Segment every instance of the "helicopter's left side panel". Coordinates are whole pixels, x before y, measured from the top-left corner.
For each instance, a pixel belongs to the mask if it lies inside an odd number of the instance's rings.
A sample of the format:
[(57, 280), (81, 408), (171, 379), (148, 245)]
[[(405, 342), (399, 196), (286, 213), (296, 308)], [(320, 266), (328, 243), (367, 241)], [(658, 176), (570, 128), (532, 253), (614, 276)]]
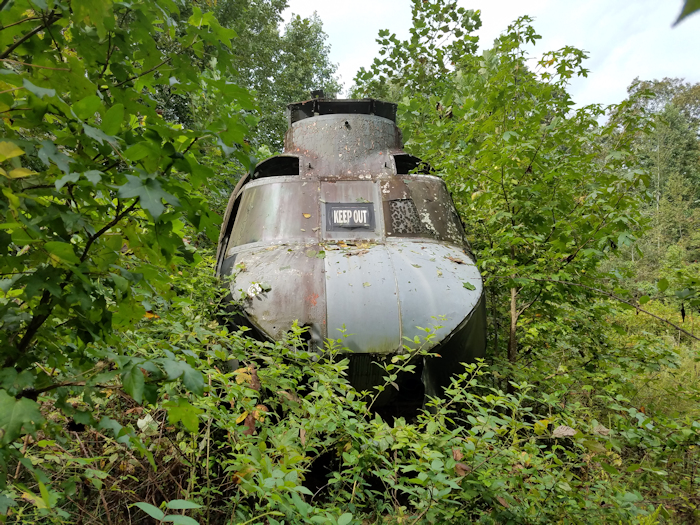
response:
[(221, 274), (232, 278), (229, 284), (233, 299), (239, 303), (250, 323), (268, 338), (280, 340), (295, 320), (302, 326), (309, 326), (313, 342), (320, 346), (327, 333), (323, 248), (319, 247), (320, 224), (319, 182), (303, 181), (295, 177), (272, 177), (250, 183), (244, 188), (235, 218)]

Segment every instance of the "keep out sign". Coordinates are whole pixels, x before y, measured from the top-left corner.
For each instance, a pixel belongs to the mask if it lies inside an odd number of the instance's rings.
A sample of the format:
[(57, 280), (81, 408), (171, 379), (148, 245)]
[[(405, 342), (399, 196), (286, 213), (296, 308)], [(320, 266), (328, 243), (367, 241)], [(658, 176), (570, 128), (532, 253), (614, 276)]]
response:
[(375, 226), (374, 208), (373, 203), (326, 203), (326, 231), (333, 231), (356, 230), (374, 230)]

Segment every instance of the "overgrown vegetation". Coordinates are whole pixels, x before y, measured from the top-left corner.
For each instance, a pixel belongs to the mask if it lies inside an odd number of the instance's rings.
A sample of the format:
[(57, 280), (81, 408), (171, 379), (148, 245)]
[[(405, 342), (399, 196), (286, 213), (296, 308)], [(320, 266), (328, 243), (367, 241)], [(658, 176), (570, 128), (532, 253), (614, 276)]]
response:
[[(476, 55), (479, 14), (447, 1), (413, 1), (414, 26), (407, 42), (382, 31), (380, 59), (357, 77), (354, 93), (396, 100), (407, 148), (431, 163), (450, 185), (486, 281), (490, 315), (488, 360), (474, 364), (413, 420), (383, 420), (371, 410), (372, 398), (412, 365), (408, 354), (385, 361), (386, 384), (359, 394), (346, 381), (342, 333), (320, 355), (307, 353), (301, 328), (294, 326), (284, 341), (263, 344), (229, 328), (226, 301), (212, 275), (211, 249), (220, 220), (216, 212), (232, 183), (232, 174), (277, 147), (279, 115), (266, 122), (270, 106), (306, 87), (308, 77), (336, 90), (319, 19), (295, 19), (282, 35), (277, 29), (283, 2), (178, 3), (163, 0), (127, 3), (0, 1), (0, 110), (4, 135), (0, 141), (0, 350), (0, 523), (332, 523), (697, 523), (700, 378), (697, 371), (698, 261), (698, 87), (671, 80), (634, 84), (629, 99), (617, 106), (574, 108), (566, 84), (573, 75), (585, 75), (584, 53), (571, 47), (545, 54), (534, 68), (523, 47), (539, 39), (528, 18), (515, 21), (489, 51)], [(277, 75), (289, 82), (267, 85)]]

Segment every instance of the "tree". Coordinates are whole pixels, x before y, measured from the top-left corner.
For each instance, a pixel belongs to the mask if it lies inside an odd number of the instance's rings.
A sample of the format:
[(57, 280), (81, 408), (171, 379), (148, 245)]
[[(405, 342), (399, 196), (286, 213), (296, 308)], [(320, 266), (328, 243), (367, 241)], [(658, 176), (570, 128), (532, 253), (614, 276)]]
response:
[(698, 259), (697, 217), (700, 205), (700, 145), (698, 138), (700, 128), (697, 118), (700, 113), (700, 85), (692, 85), (679, 79), (644, 81), (635, 80), (628, 89), (630, 100), (635, 99), (629, 110), (637, 112), (651, 124), (649, 133), (638, 135), (634, 142), (634, 151), (641, 165), (649, 172), (651, 179), (649, 198), (641, 209), (651, 228), (639, 237), (632, 248), (621, 253), (616, 263), (627, 266), (634, 276), (629, 281), (635, 288), (660, 277), (660, 271), (666, 274), (668, 250), (672, 247), (674, 255), (683, 254), (683, 265)]
[[(341, 87), (335, 76), (336, 66), (329, 61), (330, 48), (326, 43), (327, 36), (324, 32), (322, 22), (316, 14), (308, 18), (302, 18), (296, 14), (282, 29), (282, 13), (287, 7), (287, 0), (222, 0), (211, 5), (212, 12), (222, 26), (235, 30), (238, 36), (233, 42), (232, 51), (237, 67), (231, 79), (240, 85), (254, 91), (260, 110), (258, 123), (251, 138), (255, 146), (266, 146), (272, 151), (281, 151), (287, 124), (286, 108), (289, 103), (309, 98), (311, 90), (324, 89), (329, 97), (336, 96)], [(214, 114), (219, 110), (213, 108)]]
[(668, 105), (672, 104), (686, 119), (690, 127), (694, 129), (696, 133), (700, 132), (700, 83), (690, 84), (683, 79), (675, 78), (665, 78), (660, 80), (643, 81), (636, 77), (627, 89), (630, 96), (635, 98), (634, 108), (645, 111), (649, 116), (661, 114)]
[(586, 54), (572, 47), (545, 53), (532, 70), (525, 46), (539, 40), (527, 17), (518, 18), (482, 57), (475, 56), (476, 39), (470, 33), (480, 25), (478, 13), (467, 11), (448, 1), (425, 4), (414, 0), (412, 38), (403, 42), (380, 31), (381, 56), (368, 71), (361, 71), (356, 78), (355, 94), (384, 94), (387, 86), (406, 86), (399, 90), (399, 114), (407, 149), (429, 162), (446, 179), (461, 214), (494, 303), (494, 340), (497, 335), (497, 309), (507, 304), (507, 356), (512, 363), (518, 359), (518, 327), (542, 318), (551, 322), (568, 307), (587, 308), (594, 289), (604, 286), (596, 269), (609, 252), (631, 244), (634, 230), (639, 229), (639, 191), (649, 182), (645, 171), (637, 166), (631, 150), (634, 138), (645, 120), (626, 108), (635, 102), (629, 100), (615, 110), (615, 117), (602, 127), (598, 122), (606, 110), (597, 104), (574, 110), (567, 88), (570, 77), (588, 74), (582, 64)]
[[(0, 143), (0, 367), (0, 488), (6, 482), (8, 458), (21, 454), (11, 443), (44, 423), (37, 400), (56, 394), (50, 401), (80, 424), (96, 425), (89, 411), (78, 410), (65, 400), (80, 394), (88, 404), (101, 396), (100, 382), (119, 376), (122, 389), (138, 402), (155, 399), (160, 382), (179, 380), (190, 390), (202, 393), (202, 375), (176, 356), (153, 361), (124, 354), (124, 342), (110, 336), (115, 327), (131, 326), (170, 294), (169, 271), (198, 257), (183, 239), (191, 227), (217, 239), (219, 218), (208, 209), (201, 190), (213, 171), (198, 161), (197, 146), (205, 143), (216, 144), (246, 166), (250, 161), (244, 141), (254, 104), (248, 91), (228, 81), (237, 68), (229, 52), (234, 31), (221, 26), (213, 15), (194, 7), (190, 17), (180, 18), (177, 5), (169, 0), (117, 3), (76, 0), (46, 3), (21, 0), (0, 3), (3, 24), (0, 33), (2, 139)], [(161, 118), (157, 98), (160, 85), (188, 98), (202, 91), (200, 69), (191, 58), (204, 59), (205, 48), (210, 70), (217, 73), (207, 79), (207, 95), (232, 110), (207, 120), (207, 126), (192, 130)], [(102, 428), (116, 428), (108, 421), (101, 421)]]

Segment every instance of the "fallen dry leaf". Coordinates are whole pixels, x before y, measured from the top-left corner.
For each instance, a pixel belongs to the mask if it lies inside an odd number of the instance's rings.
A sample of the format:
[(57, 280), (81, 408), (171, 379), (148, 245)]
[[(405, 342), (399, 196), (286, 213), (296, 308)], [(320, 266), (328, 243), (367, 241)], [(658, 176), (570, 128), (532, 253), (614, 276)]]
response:
[(558, 426), (552, 433), (552, 437), (557, 438), (570, 437), (574, 436), (577, 432), (576, 430), (570, 427), (563, 425)]
[(455, 471), (457, 475), (457, 476), (462, 477), (472, 471), (472, 469), (470, 466), (460, 462), (458, 462), (455, 466)]
[(247, 367), (240, 368), (235, 370), (236, 378), (236, 383), (239, 384), (248, 383), (251, 388), (259, 392), (261, 385), (257, 374), (257, 370), (254, 364), (252, 364)]
[(234, 473), (232, 477), (235, 484), (240, 484), (243, 480), (243, 478), (254, 472), (254, 468), (251, 466), (246, 466), (240, 471)]
[(256, 421), (264, 422), (265, 415), (263, 414), (269, 412), (269, 410), (265, 405), (261, 404), (257, 405), (256, 405), (255, 409), (252, 413)]
[(246, 418), (245, 417), (244, 425), (246, 428), (243, 432), (244, 435), (250, 435), (254, 434), (255, 430), (255, 416), (252, 414), (248, 414)]
[(300, 428), (300, 441), (302, 446), (305, 446), (306, 442), (306, 431), (304, 428)]
[(286, 391), (279, 391), (276, 393), (284, 397), (288, 400), (293, 402), (300, 403), (301, 401), (299, 397), (294, 393), (290, 393)]
[(247, 368), (249, 368), (251, 377), (250, 385), (254, 390), (259, 391), (260, 391), (261, 385), (260, 381), (258, 377), (257, 370), (254, 364), (252, 364)]
[(466, 264), (464, 261), (458, 258), (450, 256), (448, 256), (447, 259), (458, 264)]
[(604, 426), (599, 424), (594, 428), (594, 432), (600, 435), (604, 436), (608, 436), (610, 432), (610, 430)]
[(462, 460), (464, 456), (462, 452), (459, 448), (455, 447), (453, 448), (452, 449), (452, 455), (454, 460), (456, 461), (460, 461)]
[(503, 497), (499, 496), (498, 495), (497, 499), (504, 507), (509, 508), (509, 504), (508, 503)]

